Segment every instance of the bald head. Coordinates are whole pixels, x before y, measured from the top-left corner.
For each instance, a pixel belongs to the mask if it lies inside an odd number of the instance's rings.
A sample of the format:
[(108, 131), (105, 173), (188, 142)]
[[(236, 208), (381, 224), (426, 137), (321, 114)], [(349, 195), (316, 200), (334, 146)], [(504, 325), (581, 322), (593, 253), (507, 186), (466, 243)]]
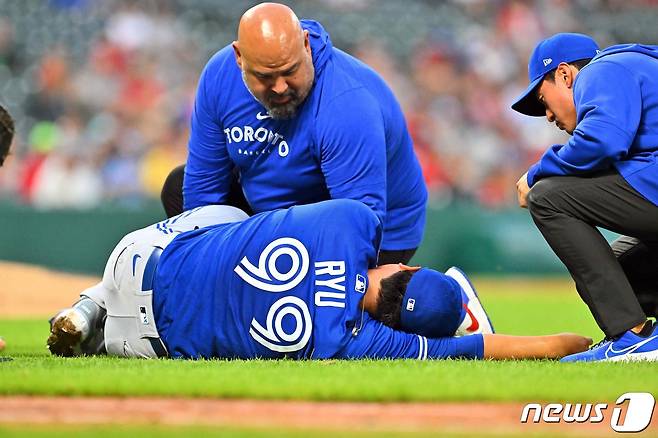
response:
[(289, 56), (293, 50), (299, 50), (303, 48), (304, 36), (299, 20), (293, 11), (287, 6), (275, 3), (263, 3), (250, 9), (242, 16), (238, 29), (238, 38), (237, 43), (243, 55), (249, 58), (254, 58), (274, 64)]
[(287, 119), (294, 115), (298, 106), (304, 101), (311, 89), (314, 78), (314, 71), (308, 31), (303, 30), (299, 19), (289, 7), (276, 3), (262, 3), (246, 11), (240, 21), (238, 29), (238, 38), (233, 44), (237, 63), (242, 71), (245, 84), (251, 93), (268, 111), (273, 118)]

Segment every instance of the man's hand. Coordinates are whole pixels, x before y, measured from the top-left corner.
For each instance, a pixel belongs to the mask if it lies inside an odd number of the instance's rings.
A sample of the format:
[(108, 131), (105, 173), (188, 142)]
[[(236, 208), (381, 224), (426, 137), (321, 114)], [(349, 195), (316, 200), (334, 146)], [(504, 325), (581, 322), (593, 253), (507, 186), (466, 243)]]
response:
[(520, 177), (516, 184), (518, 201), (520, 208), (527, 208), (527, 196), (530, 190), (527, 180), (527, 172), (522, 176)]
[(587, 350), (592, 343), (592, 339), (591, 338), (571, 333), (561, 333), (554, 335), (546, 336), (548, 348), (547, 346), (548, 357), (559, 358), (572, 354), (581, 352)]

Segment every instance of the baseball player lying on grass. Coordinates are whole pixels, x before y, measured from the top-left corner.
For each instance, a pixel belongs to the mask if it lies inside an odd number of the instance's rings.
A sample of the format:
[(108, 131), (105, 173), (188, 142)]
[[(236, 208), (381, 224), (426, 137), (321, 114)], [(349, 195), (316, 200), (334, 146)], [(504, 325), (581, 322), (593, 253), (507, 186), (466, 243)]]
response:
[(110, 255), (101, 283), (82, 292), (80, 301), (51, 318), (50, 352), (65, 356), (100, 353), (127, 357), (218, 358), (281, 358), (308, 359), (345, 358), (471, 358), (555, 358), (585, 350), (592, 340), (574, 334), (528, 337), (496, 335), (471, 284), (461, 271), (453, 267), (445, 274), (426, 268), (415, 268), (397, 264), (375, 267), (382, 234), (381, 224), (371, 209), (355, 200), (332, 200), (263, 213), (250, 217), (230, 205), (200, 207), (125, 236)]

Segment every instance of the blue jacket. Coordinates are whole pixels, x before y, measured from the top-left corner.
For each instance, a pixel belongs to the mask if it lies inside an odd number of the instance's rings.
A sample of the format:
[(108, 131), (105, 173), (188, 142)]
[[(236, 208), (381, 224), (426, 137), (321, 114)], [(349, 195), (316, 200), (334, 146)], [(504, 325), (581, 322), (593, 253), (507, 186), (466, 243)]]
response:
[(172, 357), (181, 358), (346, 358), (443, 358), (450, 357), (483, 358), (483, 337), (479, 335), (433, 339), (392, 329), (373, 319), (359, 305), (368, 287), (368, 269), (374, 267), (381, 237), (381, 225), (372, 211), (361, 202), (341, 199), (261, 213), (244, 221), (212, 226), (179, 234), (164, 250), (159, 262), (153, 288), (153, 307), (158, 331)]
[(629, 184), (650, 201), (658, 206), (658, 46), (646, 46), (635, 44), (611, 46), (602, 51), (577, 74), (574, 86), (574, 100), (577, 113), (577, 125), (572, 137), (565, 145), (553, 145), (528, 172), (528, 185), (532, 185), (541, 178), (559, 175), (581, 175), (614, 168), (624, 177)]
[(315, 82), (307, 98), (292, 120), (274, 120), (268, 117), (265, 108), (253, 97), (245, 86), (231, 46), (227, 46), (214, 55), (205, 67), (199, 82), (191, 124), (191, 134), (183, 189), (185, 210), (204, 205), (225, 203), (234, 165), (239, 169), (241, 185), (247, 200), (255, 213), (336, 198), (348, 198), (358, 200), (369, 206), (384, 226), (383, 250), (411, 249), (420, 245), (424, 228), (427, 191), (401, 109), (392, 92), (378, 74), (361, 62), (332, 46), (329, 36), (318, 22), (303, 20), (302, 27), (309, 31), (315, 74)]

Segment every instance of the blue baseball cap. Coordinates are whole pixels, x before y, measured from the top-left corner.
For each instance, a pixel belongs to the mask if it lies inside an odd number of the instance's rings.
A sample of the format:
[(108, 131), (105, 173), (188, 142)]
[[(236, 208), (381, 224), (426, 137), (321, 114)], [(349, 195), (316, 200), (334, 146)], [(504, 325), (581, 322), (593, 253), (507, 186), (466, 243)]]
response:
[(530, 57), (528, 67), (528, 75), (530, 84), (517, 100), (512, 104), (512, 109), (529, 116), (542, 116), (546, 115), (544, 106), (536, 98), (535, 91), (541, 82), (546, 73), (557, 68), (561, 62), (571, 62), (583, 59), (594, 58), (600, 50), (597, 43), (587, 35), (575, 33), (559, 33), (540, 42), (533, 51)]
[(453, 336), (464, 316), (461, 288), (455, 279), (428, 268), (422, 268), (413, 274), (407, 286), (402, 302), (400, 321), (402, 330), (432, 338)]

